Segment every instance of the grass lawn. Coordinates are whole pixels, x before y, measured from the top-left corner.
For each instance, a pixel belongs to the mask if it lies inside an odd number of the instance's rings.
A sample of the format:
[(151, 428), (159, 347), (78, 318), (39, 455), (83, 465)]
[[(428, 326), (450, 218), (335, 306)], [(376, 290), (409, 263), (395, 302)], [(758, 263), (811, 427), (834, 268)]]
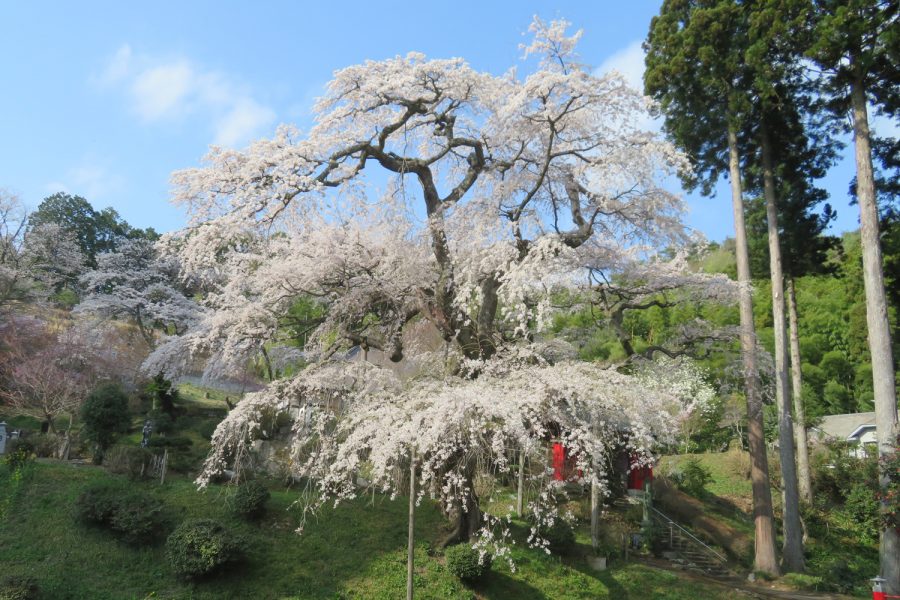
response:
[(679, 470), (682, 464), (691, 459), (696, 459), (709, 470), (712, 476), (712, 481), (705, 486), (707, 491), (716, 496), (727, 498), (750, 498), (752, 491), (749, 476), (749, 456), (745, 451), (730, 450), (723, 453), (710, 453), (688, 454), (664, 456), (660, 458), (659, 470), (663, 474)]
[[(218, 518), (247, 542), (247, 562), (207, 581), (192, 583), (178, 580), (168, 568), (162, 543), (140, 547), (127, 546), (104, 531), (80, 526), (72, 518), (72, 507), (81, 490), (88, 484), (115, 477), (100, 468), (52, 463), (34, 464), (14, 498), (8, 498), (9, 509), (0, 525), (0, 574), (7, 575), (30, 575), (38, 581), (45, 599), (242, 598), (323, 599), (350, 598), (396, 599), (405, 595), (406, 500), (379, 497), (362, 499), (322, 512), (318, 519), (309, 521), (301, 537), (294, 533), (298, 516), (288, 508), (297, 497), (293, 491), (274, 490), (266, 517), (259, 524), (246, 523), (230, 516), (224, 502), (227, 491), (219, 486), (199, 494), (188, 479), (172, 479), (162, 487), (150, 482), (130, 484), (165, 503), (171, 526), (190, 516)], [(443, 531), (444, 521), (435, 506), (424, 501), (417, 514), (416, 597), (437, 599), (646, 598), (699, 600), (728, 597), (729, 588), (693, 581), (673, 573), (634, 563), (617, 565), (602, 573), (591, 572), (581, 558), (560, 559), (521, 547), (514, 549), (516, 572), (500, 561), (477, 589), (464, 586), (446, 570), (440, 553), (430, 550)], [(0, 501), (10, 486), (7, 466), (0, 467)]]

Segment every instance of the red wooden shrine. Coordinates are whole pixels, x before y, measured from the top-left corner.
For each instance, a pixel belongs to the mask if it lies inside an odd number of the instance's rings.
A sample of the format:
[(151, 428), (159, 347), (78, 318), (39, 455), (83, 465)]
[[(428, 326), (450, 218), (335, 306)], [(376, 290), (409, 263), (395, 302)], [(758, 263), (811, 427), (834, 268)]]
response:
[(641, 466), (633, 463), (631, 469), (628, 474), (628, 489), (643, 491), (645, 484), (653, 481), (653, 470), (651, 465)]

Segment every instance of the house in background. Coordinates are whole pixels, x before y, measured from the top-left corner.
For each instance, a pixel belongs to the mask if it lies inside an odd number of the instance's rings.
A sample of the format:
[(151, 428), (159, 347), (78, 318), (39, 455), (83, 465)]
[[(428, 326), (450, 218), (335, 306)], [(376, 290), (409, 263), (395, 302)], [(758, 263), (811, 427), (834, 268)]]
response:
[(850, 450), (851, 455), (861, 458), (866, 456), (866, 447), (870, 445), (873, 451), (877, 444), (876, 429), (874, 412), (845, 414), (825, 416), (819, 424), (810, 428), (810, 441), (821, 441), (832, 440), (848, 442), (853, 446)]

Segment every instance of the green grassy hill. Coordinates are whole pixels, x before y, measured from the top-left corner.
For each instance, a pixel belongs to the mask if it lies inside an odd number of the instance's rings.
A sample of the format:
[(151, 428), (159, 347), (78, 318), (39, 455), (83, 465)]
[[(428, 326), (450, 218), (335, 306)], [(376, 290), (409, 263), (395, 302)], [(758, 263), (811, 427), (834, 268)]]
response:
[[(392, 599), (406, 595), (406, 499), (371, 496), (324, 510), (298, 534), (299, 513), (291, 507), (299, 493), (272, 483), (268, 512), (260, 522), (250, 524), (231, 515), (226, 502), (234, 488), (217, 485), (200, 494), (190, 479), (209, 448), (209, 435), (227, 410), (224, 393), (182, 385), (177, 406), (178, 415), (165, 436), (153, 436), (168, 445), (173, 468), (164, 486), (150, 481), (131, 482), (100, 467), (43, 460), (28, 467), (20, 480), (0, 462), (0, 577), (23, 575), (36, 579), (46, 599), (219, 599), (223, 598), (324, 599), (355, 598)], [(624, 562), (614, 547), (634, 515), (611, 511), (604, 522), (604, 545), (611, 549), (610, 569), (600, 573), (588, 567), (589, 537), (584, 524), (577, 532), (577, 548), (564, 558), (526, 548), (527, 524), (517, 520), (513, 524), (515, 570), (502, 560), (495, 560), (492, 572), (476, 587), (465, 586), (450, 573), (435, 543), (444, 536), (446, 523), (434, 504), (424, 501), (417, 514), (416, 597), (439, 599), (508, 599), (644, 598), (701, 600), (736, 596), (734, 588), (640, 562)], [(74, 503), (84, 489), (101, 482), (116, 482), (164, 503), (168, 532), (184, 519), (202, 517), (218, 519), (246, 542), (246, 563), (200, 583), (177, 579), (166, 560), (163, 539), (140, 547), (128, 546), (106, 531), (81, 525), (74, 517)], [(752, 540), (747, 454), (735, 452), (662, 457), (660, 472), (677, 472), (692, 458), (708, 469), (712, 476), (699, 499), (703, 513)], [(812, 577), (784, 584), (833, 590), (841, 577), (860, 589), (877, 564), (876, 548), (852, 539), (852, 531), (818, 514), (808, 516), (814, 537), (808, 544)], [(505, 515), (515, 496), (501, 494), (492, 500), (484, 499), (486, 510)], [(143, 417), (135, 415), (132, 432), (119, 441), (126, 446), (138, 445)], [(568, 507), (586, 519), (586, 498), (574, 499)], [(19, 418), (24, 427), (40, 424)]]
[[(133, 487), (164, 502), (170, 527), (183, 519), (202, 516), (219, 519), (247, 542), (247, 563), (206, 581), (191, 583), (176, 579), (167, 564), (162, 543), (140, 547), (127, 546), (106, 531), (82, 526), (73, 518), (73, 505), (80, 492), (89, 484), (117, 479), (99, 467), (43, 462), (31, 465), (20, 486), (11, 485), (9, 468), (0, 466), (0, 507), (5, 496), (8, 508), (0, 519), (0, 572), (4, 575), (29, 575), (38, 580), (44, 599), (243, 598), (320, 599), (355, 598), (395, 599), (404, 596), (405, 583), (406, 500), (370, 496), (323, 512), (318, 519), (308, 522), (302, 536), (295, 533), (298, 515), (289, 508), (298, 495), (295, 491), (273, 490), (266, 517), (259, 523), (246, 523), (231, 516), (225, 504), (226, 488), (216, 486), (201, 494), (188, 479), (176, 478), (162, 486), (150, 482), (130, 483)], [(729, 588), (711, 583), (700, 583), (670, 572), (635, 563), (619, 563), (601, 574), (590, 570), (582, 557), (560, 558), (517, 546), (513, 553), (517, 568), (514, 573), (500, 560), (480, 588), (467, 588), (446, 570), (440, 553), (431, 549), (443, 532), (444, 521), (436, 507), (424, 501), (417, 515), (416, 597), (437, 599), (578, 598), (654, 598), (699, 600), (728, 597)]]

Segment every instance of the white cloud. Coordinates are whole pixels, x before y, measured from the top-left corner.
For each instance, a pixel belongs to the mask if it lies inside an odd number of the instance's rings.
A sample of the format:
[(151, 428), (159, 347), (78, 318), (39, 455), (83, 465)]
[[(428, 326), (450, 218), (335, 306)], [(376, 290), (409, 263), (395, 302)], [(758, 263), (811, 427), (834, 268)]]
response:
[(256, 102), (250, 98), (242, 98), (217, 122), (215, 144), (227, 146), (233, 146), (241, 141), (249, 138), (255, 133), (272, 123), (276, 116), (273, 110)]
[(140, 73), (134, 80), (130, 88), (136, 112), (143, 118), (150, 121), (176, 116), (186, 109), (186, 102), (196, 84), (196, 78), (191, 67), (185, 61), (150, 68)]
[(131, 68), (132, 62), (132, 51), (130, 45), (124, 43), (116, 52), (110, 60), (101, 74), (96, 78), (99, 83), (105, 85), (112, 85), (124, 79), (128, 74)]
[[(645, 55), (642, 45), (642, 40), (638, 39), (632, 42), (625, 47), (617, 51), (603, 61), (599, 67), (594, 71), (594, 75), (602, 75), (614, 71), (622, 75), (628, 85), (643, 94), (643, 77), (645, 69)], [(637, 126), (642, 129), (660, 132), (662, 125), (662, 119), (650, 117), (649, 112), (638, 119)]]
[(643, 76), (645, 68), (644, 61), (645, 54), (641, 46), (643, 40), (635, 40), (624, 48), (616, 52), (611, 56), (604, 60), (596, 70), (597, 74), (603, 74), (614, 70), (619, 72), (630, 86), (640, 91), (643, 91)]
[(162, 60), (144, 55), (135, 56), (130, 46), (124, 45), (112, 56), (101, 75), (94, 79), (107, 86), (116, 84), (126, 93), (135, 114), (146, 123), (175, 122), (188, 117), (207, 123), (214, 143), (229, 146), (239, 146), (264, 132), (276, 119), (275, 111), (258, 100), (243, 86), (225, 74), (203, 68), (183, 57)]

